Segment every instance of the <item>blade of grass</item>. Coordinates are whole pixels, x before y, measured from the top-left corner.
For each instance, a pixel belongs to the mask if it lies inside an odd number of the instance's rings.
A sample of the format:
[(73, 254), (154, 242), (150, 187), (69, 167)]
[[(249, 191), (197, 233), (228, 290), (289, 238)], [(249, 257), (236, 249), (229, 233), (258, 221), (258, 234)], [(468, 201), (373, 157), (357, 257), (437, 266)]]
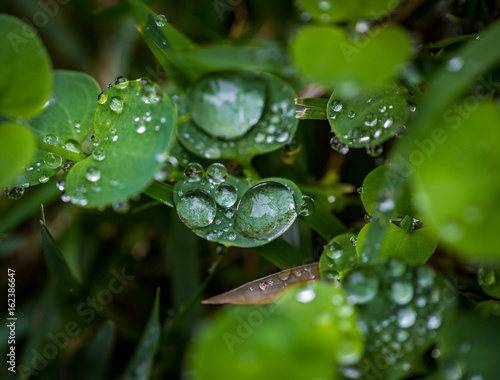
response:
[(89, 344), (85, 349), (83, 356), (80, 362), (80, 370), (78, 371), (77, 380), (84, 380), (88, 379), (99, 380), (104, 380), (109, 379), (108, 369), (114, 348), (116, 333), (116, 327), (113, 321), (106, 321), (95, 334)]
[(144, 191), (145, 194), (150, 197), (170, 207), (174, 207), (173, 198), (173, 186), (165, 183), (155, 181), (149, 188)]
[(160, 292), (158, 288), (156, 295), (154, 305), (148, 321), (138, 344), (129, 363), (126, 368), (124, 373), (121, 378), (123, 380), (148, 380), (152, 371), (154, 359), (158, 348), (160, 337), (159, 303), (160, 296)]
[(315, 210), (311, 215), (307, 216), (300, 216), (300, 220), (307, 224), (310, 228), (317, 232), (321, 237), (327, 241), (340, 234), (347, 232), (347, 228), (334, 214), (329, 211), (327, 207), (323, 206), (317, 202)]
[(282, 270), (300, 266), (314, 261), (312, 257), (300, 251), (282, 238), (278, 238), (265, 245), (251, 248), (260, 255), (275, 265)]

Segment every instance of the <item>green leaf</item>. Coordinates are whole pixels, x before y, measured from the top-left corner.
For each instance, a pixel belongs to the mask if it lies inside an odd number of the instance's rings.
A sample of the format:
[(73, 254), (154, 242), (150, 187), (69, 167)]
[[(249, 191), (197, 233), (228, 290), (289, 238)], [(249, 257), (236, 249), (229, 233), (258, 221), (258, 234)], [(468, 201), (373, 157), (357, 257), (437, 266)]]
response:
[(74, 318), (77, 306), (84, 298), (84, 293), (81, 285), (73, 276), (67, 263), (58, 249), (51, 235), (46, 226), (44, 221), (40, 221), (42, 236), (42, 245), (45, 256), (46, 264), (59, 308), (66, 318)]
[(160, 291), (158, 290), (156, 294), (154, 305), (143, 333), (131, 359), (126, 368), (124, 373), (121, 378), (123, 380), (146, 380), (150, 379), (152, 369), (155, 356), (159, 345), (160, 335), (159, 305), (160, 295)]
[(77, 380), (87, 380), (85, 379), (102, 380), (109, 379), (108, 368), (112, 357), (116, 336), (116, 327), (113, 321), (107, 321), (99, 328), (86, 347), (80, 360), (80, 368), (77, 374)]
[[(285, 145), (288, 140), (293, 136), (297, 127), (298, 121), (295, 117), (294, 92), (290, 85), (278, 78), (270, 74), (262, 73), (257, 76), (243, 73), (218, 73), (211, 75), (209, 81), (214, 82), (231, 78), (231, 82), (223, 85), (229, 88), (235, 86), (240, 82), (248, 82), (252, 77), (256, 81), (253, 85), (247, 84), (248, 88), (254, 88), (254, 94), (261, 91), (261, 82), (266, 84), (266, 94), (264, 102), (265, 106), (261, 116), (256, 124), (253, 117), (251, 123), (246, 123), (242, 125), (253, 124), (251, 128), (239, 128), (235, 132), (226, 127), (222, 130), (216, 129), (215, 120), (227, 118), (222, 115), (216, 115), (217, 119), (211, 116), (211, 128), (203, 127), (197, 124), (197, 119), (201, 124), (206, 122), (201, 115), (189, 107), (194, 98), (200, 98), (204, 94), (195, 94), (191, 92), (188, 98), (190, 104), (184, 105), (184, 112), (193, 112), (194, 120), (189, 119), (178, 126), (177, 133), (179, 139), (186, 148), (192, 153), (202, 157), (211, 159), (232, 158), (242, 161), (249, 161), (252, 156), (274, 151)], [(233, 111), (248, 107), (247, 100), (251, 100), (252, 109), (256, 110), (254, 97), (238, 96), (239, 102), (230, 106)], [(222, 136), (232, 136), (232, 139), (220, 138)], [(199, 85), (195, 85), (191, 91), (196, 91)], [(231, 102), (225, 101), (225, 109)], [(252, 116), (257, 116), (258, 112), (253, 112)]]
[(390, 208), (393, 210), (392, 217), (403, 217), (407, 215), (414, 217), (419, 217), (420, 215), (411, 200), (411, 190), (409, 185), (407, 185), (397, 202), (393, 199), (384, 195), (383, 190), (388, 181), (390, 181), (389, 174), (389, 166), (383, 165), (371, 171), (364, 179), (361, 194), (361, 200), (366, 211), (370, 216), (383, 209)]
[(300, 70), (312, 80), (330, 86), (335, 86), (343, 84), (342, 89), (345, 93), (355, 94), (359, 91), (360, 87), (371, 88), (387, 83), (397, 75), (399, 65), (409, 59), (412, 54), (410, 37), (407, 31), (396, 25), (391, 25), (372, 29), (372, 34), (350, 38), (342, 27), (335, 26), (323, 26), (311, 25), (303, 28), (294, 38), (291, 45), (291, 52), (293, 60)]
[(396, 85), (384, 87), (375, 92), (364, 92), (352, 98), (344, 96), (340, 90), (335, 90), (331, 96), (326, 109), (328, 118), (332, 131), (340, 142), (350, 147), (368, 147), (381, 144), (403, 129), (410, 111), (403, 92)]
[(339, 274), (350, 269), (353, 269), (357, 267), (359, 258), (356, 249), (356, 234), (346, 233), (337, 236), (330, 240), (324, 247), (320, 259), (319, 265), (321, 277), (324, 278), (336, 280), (339, 278)]
[[(60, 169), (66, 159), (72, 158), (68, 154), (82, 152), (82, 144), (92, 129), (92, 120), (95, 109), (97, 96), (100, 90), (98, 85), (93, 78), (83, 73), (67, 71), (54, 71), (54, 85), (50, 99), (43, 108), (43, 112), (31, 120), (26, 121), (37, 139), (49, 145), (43, 145), (48, 151), (40, 149), (41, 144), (38, 145), (34, 159), (29, 167), (18, 177), (13, 185), (27, 185), (31, 186), (44, 183)], [(60, 155), (54, 152), (62, 150)]]
[(251, 248), (264, 258), (272, 263), (282, 270), (292, 268), (303, 265), (308, 262), (310, 262), (313, 258), (302, 252), (282, 238), (278, 238), (264, 245), (253, 247)]
[(385, 0), (352, 0), (348, 1), (336, 0), (299, 0), (299, 4), (302, 9), (310, 14), (313, 18), (324, 22), (355, 21), (361, 19), (377, 19), (391, 13), (399, 4), (399, 0), (388, 2)]
[(231, 140), (242, 136), (254, 125), (258, 122), (261, 117), (264, 108), (266, 84), (259, 76), (244, 72), (238, 73), (232, 73), (222, 73), (205, 77), (195, 83), (188, 91), (186, 101), (194, 122), (206, 133), (217, 138), (221, 138)]
[(152, 183), (155, 175), (162, 167), (172, 142), (176, 117), (173, 102), (161, 93), (158, 86), (144, 79), (117, 84), (101, 94), (94, 118), (94, 149), (92, 155), (76, 164), (67, 176), (66, 193), (72, 203), (89, 207), (102, 207), (114, 204), (117, 209), (129, 198), (144, 190)]
[(194, 43), (171, 25), (167, 21), (160, 18), (158, 24), (156, 21), (159, 16), (141, 2), (136, 0), (129, 0), (132, 6), (135, 18), (139, 25), (141, 33), (146, 43), (153, 54), (163, 68), (170, 76), (174, 83), (181, 88), (185, 88), (195, 79), (202, 75), (204, 71), (201, 71), (187, 61), (182, 53), (187, 52), (195, 48)]
[(195, 370), (200, 380), (217, 378), (224, 379), (236, 378), (240, 380), (255, 379), (304, 379), (332, 378), (338, 363), (352, 363), (359, 359), (363, 346), (361, 335), (356, 327), (356, 316), (352, 307), (347, 303), (342, 290), (321, 282), (293, 288), (286, 292), (275, 306), (263, 306), (227, 307), (214, 319), (207, 323), (192, 343), (188, 364), (189, 368)]
[(31, 117), (38, 113), (47, 100), (52, 86), (51, 64), (50, 59), (42, 43), (32, 28), (14, 17), (3, 14), (0, 17), (0, 56), (2, 60), (0, 64), (0, 70), (2, 74), (0, 78), (0, 114), (12, 117)]
[(207, 177), (200, 164), (192, 163), (186, 169), (185, 178), (176, 184), (174, 190), (174, 201), (177, 213), (182, 221), (200, 237), (229, 246), (252, 247), (265, 244), (281, 235), (292, 225), (296, 218), (301, 205), (301, 193), (293, 182), (280, 178), (267, 178), (251, 184), (247, 184), (232, 176), (228, 176), (225, 167), (221, 164), (213, 164), (207, 168)]
[[(406, 230), (391, 223), (388, 228), (382, 247), (379, 254), (379, 259), (386, 259), (393, 258), (418, 264), (424, 264), (436, 250), (438, 239), (434, 232), (427, 226), (413, 230)], [(362, 254), (366, 237), (372, 225), (370, 222), (361, 229), (358, 238), (356, 248), (359, 254)]]
[[(441, 131), (442, 137), (440, 144), (429, 138), (420, 143), (425, 159), (416, 169), (415, 185), (417, 189), (417, 205), (425, 215), (430, 224), (442, 241), (462, 254), (472, 257), (488, 257), (499, 258), (498, 251), (497, 221), (500, 202), (498, 195), (500, 191), (500, 181), (498, 177), (498, 163), (500, 159), (500, 108), (492, 102), (480, 102), (472, 109), (464, 104), (457, 105), (456, 111), (447, 112), (445, 122), (436, 125), (436, 130)], [(466, 114), (460, 112), (466, 110)]]
[(491, 353), (497, 349), (500, 338), (500, 333), (498, 327), (500, 320), (498, 316), (483, 317), (476, 313), (466, 312), (462, 312), (453, 322), (446, 325), (444, 332), (441, 337), (439, 349), (440, 353), (439, 368), (433, 379), (453, 378), (478, 379), (492, 380), (497, 378), (500, 371), (500, 362), (497, 360), (491, 360)]
[(363, 328), (366, 342), (364, 356), (355, 366), (342, 368), (342, 373), (358, 371), (368, 377), (392, 380), (405, 378), (416, 370), (423, 359), (424, 352), (436, 341), (437, 332), (455, 306), (457, 296), (450, 292), (451, 285), (433, 271), (430, 267), (410, 265), (396, 260), (390, 260), (374, 265), (360, 267), (349, 272), (341, 282), (350, 302), (356, 305), (360, 324)]
[(327, 206), (318, 201), (315, 201), (316, 205), (314, 211), (310, 215), (306, 216), (300, 216), (300, 219), (327, 241), (332, 237), (347, 231), (347, 227), (343, 224), (341, 220), (330, 211)]
[[(496, 64), (500, 63), (500, 51), (496, 48), (500, 33), (500, 22), (497, 22), (485, 32), (481, 34), (481, 38), (468, 43), (454, 58), (454, 62), (463, 63), (462, 67), (457, 70), (449, 70), (447, 65), (443, 65), (428, 82), (425, 96), (419, 110), (409, 126), (408, 133), (397, 145), (392, 154), (391, 159), (393, 163), (390, 173), (392, 180), (387, 183), (384, 191), (393, 193), (394, 198), (398, 198), (408, 180), (413, 169), (412, 162), (422, 148), (422, 140), (430, 136), (434, 139), (441, 140), (442, 136), (440, 128), (434, 131), (435, 126), (440, 124), (443, 117), (451, 111), (454, 101), (469, 88), (470, 84), (492, 69)], [(365, 247), (365, 253), (369, 260), (376, 258), (385, 235), (385, 231), (387, 227), (386, 220), (392, 210), (388, 210), (373, 221), (375, 224), (367, 238), (367, 243)]]
[(10, 122), (0, 123), (0, 185), (6, 185), (11, 183), (15, 178), (32, 160), (35, 150), (35, 141), (33, 135), (30, 130), (23, 126)]

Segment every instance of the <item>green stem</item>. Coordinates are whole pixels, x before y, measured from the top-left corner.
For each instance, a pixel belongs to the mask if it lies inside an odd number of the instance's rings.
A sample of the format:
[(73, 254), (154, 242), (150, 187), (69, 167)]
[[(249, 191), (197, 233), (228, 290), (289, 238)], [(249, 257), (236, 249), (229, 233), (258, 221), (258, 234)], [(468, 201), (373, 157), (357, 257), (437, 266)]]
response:
[(460, 42), (474, 40), (481, 36), (480, 34), (471, 34), (469, 35), (465, 35), (453, 38), (442, 40), (428, 45), (424, 47), (425, 49), (429, 50), (438, 48), (442, 48), (458, 42)]
[(170, 207), (174, 207), (173, 200), (173, 186), (165, 183), (155, 181), (151, 186), (144, 191), (144, 194)]
[(256, 171), (251, 162), (251, 160), (248, 160), (244, 159), (246, 160), (241, 160), (240, 162), (243, 168), (243, 175), (254, 180), (256, 180), (260, 179), (260, 174)]
[(198, 300), (200, 299), (207, 286), (210, 282), (214, 276), (221, 264), (228, 250), (227, 246), (222, 251), (218, 260), (214, 263), (209, 271), (209, 273), (203, 282), (187, 303), (183, 308), (172, 321), (164, 324), (165, 327), (160, 340), (160, 346), (165, 344), (169, 337), (175, 330)]
[(78, 162), (88, 157), (84, 154), (73, 152), (60, 147), (51, 145), (37, 139), (35, 139), (36, 145), (37, 148), (44, 151), (53, 153), (60, 156), (64, 159), (73, 161)]

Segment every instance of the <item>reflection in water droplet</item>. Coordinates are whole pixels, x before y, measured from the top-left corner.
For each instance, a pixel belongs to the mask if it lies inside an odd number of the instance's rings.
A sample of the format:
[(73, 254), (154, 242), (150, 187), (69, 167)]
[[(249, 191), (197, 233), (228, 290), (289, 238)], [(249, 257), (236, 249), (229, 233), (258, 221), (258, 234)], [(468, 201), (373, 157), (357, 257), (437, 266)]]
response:
[(51, 169), (55, 169), (61, 166), (62, 162), (62, 158), (60, 156), (53, 153), (47, 153), (44, 157), (44, 163)]
[(177, 203), (176, 208), (179, 218), (183, 221), (185, 225), (192, 229), (205, 227), (213, 223), (216, 213), (216, 206), (212, 197), (204, 191), (198, 190), (192, 190), (185, 193)]
[(186, 168), (184, 172), (185, 179), (189, 182), (199, 182), (204, 177), (205, 173), (205, 172), (202, 166), (198, 163), (189, 163)]
[(343, 155), (347, 154), (349, 151), (349, 147), (338, 140), (338, 138), (334, 136), (334, 137), (331, 138), (330, 143), (331, 147), (338, 152)]
[(24, 187), (4, 187), (3, 189), (6, 195), (9, 199), (15, 200), (19, 199), (23, 196), (25, 191)]
[(219, 184), (223, 182), (224, 182), (227, 177), (228, 173), (227, 170), (223, 164), (218, 163), (214, 163), (208, 167), (206, 173), (208, 178), (211, 183), (215, 184)]
[(333, 100), (330, 105), (331, 110), (335, 112), (340, 112), (342, 110), (343, 106), (342, 102), (337, 100)]
[(301, 200), (302, 200), (300, 209), (299, 214), (302, 216), (308, 216), (314, 213), (315, 209), (315, 203), (313, 199), (311, 197), (304, 195)]
[(167, 17), (161, 14), (157, 16), (155, 22), (156, 20), (156, 24), (158, 27), (162, 27), (166, 25), (167, 23)]
[(220, 206), (225, 207), (230, 207), (236, 203), (237, 197), (237, 192), (235, 188), (231, 185), (227, 184), (221, 184), (217, 189), (215, 193), (215, 200)]
[(244, 236), (261, 240), (271, 240), (279, 236), (289, 228), (297, 217), (297, 213), (293, 195), (284, 185), (274, 182), (265, 182), (256, 185), (247, 191), (243, 196), (239, 202), (235, 219), (235, 228)]

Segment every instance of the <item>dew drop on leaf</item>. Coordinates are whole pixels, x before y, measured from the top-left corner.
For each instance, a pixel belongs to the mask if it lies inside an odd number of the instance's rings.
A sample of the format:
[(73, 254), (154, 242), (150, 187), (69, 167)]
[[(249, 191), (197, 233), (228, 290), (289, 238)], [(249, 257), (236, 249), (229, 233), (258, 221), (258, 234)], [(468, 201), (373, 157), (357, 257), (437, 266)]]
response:
[(283, 185), (275, 182), (264, 182), (256, 185), (247, 191), (241, 199), (238, 205), (235, 220), (235, 228), (244, 236), (261, 240), (271, 240), (279, 236), (287, 230), (293, 223), (297, 216), (297, 212), (296, 207), (292, 193)]
[(184, 175), (185, 179), (189, 182), (197, 182), (201, 181), (205, 174), (205, 172), (201, 164), (197, 163), (189, 163), (186, 168), (184, 172)]
[[(215, 193), (215, 201), (221, 206), (226, 208), (230, 207), (236, 203), (237, 197), (237, 192), (235, 188), (231, 185), (227, 184), (221, 184), (217, 189)], [(208, 174), (208, 168), (207, 171)]]
[(4, 187), (3, 189), (6, 195), (9, 199), (15, 200), (19, 199), (23, 196), (25, 191), (24, 187)]
[(158, 27), (162, 27), (166, 25), (167, 24), (167, 20), (166, 16), (160, 14), (160, 15), (157, 16), (155, 22), (156, 20), (156, 24)]
[(92, 155), (93, 159), (94, 159), (97, 161), (102, 161), (106, 158), (106, 154), (105, 149), (101, 147), (98, 147), (93, 150)]
[(88, 168), (85, 174), (86, 177), (88, 181), (93, 182), (94, 182), (98, 181), (101, 177), (101, 173), (98, 168), (92, 166)]
[(108, 98), (108, 94), (105, 92), (101, 92), (98, 96), (97, 100), (99, 104), (105, 104)]
[(304, 195), (301, 200), (302, 200), (300, 209), (299, 214), (302, 216), (308, 216), (314, 213), (315, 209), (315, 203), (313, 199), (311, 197)]
[(48, 134), (43, 137), (43, 142), (44, 142), (52, 146), (57, 146), (59, 141), (58, 137), (56, 135), (50, 134)]
[(51, 169), (55, 169), (61, 166), (62, 162), (62, 158), (60, 156), (53, 153), (47, 153), (44, 157), (44, 163)]
[(227, 170), (223, 164), (218, 163), (214, 163), (208, 167), (206, 173), (208, 178), (211, 183), (215, 184), (219, 184), (225, 181), (227, 177), (228, 173)]
[(110, 109), (115, 112), (118, 113), (122, 112), (123, 111), (124, 103), (121, 97), (117, 96), (115, 96), (110, 99)]
[(215, 202), (211, 196), (205, 192), (200, 190), (191, 190), (184, 194), (176, 205), (176, 210), (180, 219), (181, 219), (186, 226), (192, 229), (205, 227), (213, 223), (216, 213), (216, 207)]

